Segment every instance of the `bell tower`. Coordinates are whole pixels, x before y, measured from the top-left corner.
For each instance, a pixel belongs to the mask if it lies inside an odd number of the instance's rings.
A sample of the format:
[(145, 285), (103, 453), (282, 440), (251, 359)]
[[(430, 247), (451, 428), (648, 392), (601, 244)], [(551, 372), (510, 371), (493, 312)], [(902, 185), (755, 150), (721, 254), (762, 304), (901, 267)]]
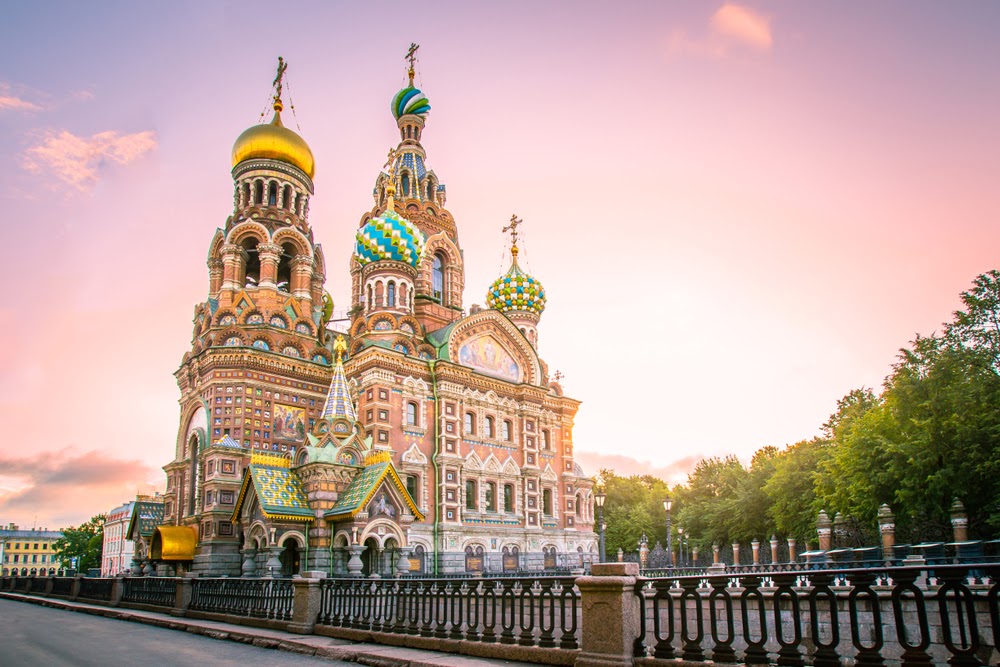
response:
[(322, 247), (315, 242), (309, 220), (309, 201), (314, 192), (315, 163), (308, 143), (282, 123), (282, 92), (288, 66), (280, 57), (273, 85), (273, 115), (269, 122), (251, 126), (238, 137), (232, 149), (233, 211), (208, 245), (208, 297), (195, 307), (191, 345), (175, 374), (181, 393), (181, 414), (174, 460), (163, 468), (167, 474), (164, 524), (191, 526), (198, 538), (193, 570), (211, 575), (240, 574), (239, 540), (231, 520), (243, 472), (253, 452), (292, 457), (319, 416), (332, 372), (332, 336), (325, 327), (332, 305), (324, 292), (325, 262)]

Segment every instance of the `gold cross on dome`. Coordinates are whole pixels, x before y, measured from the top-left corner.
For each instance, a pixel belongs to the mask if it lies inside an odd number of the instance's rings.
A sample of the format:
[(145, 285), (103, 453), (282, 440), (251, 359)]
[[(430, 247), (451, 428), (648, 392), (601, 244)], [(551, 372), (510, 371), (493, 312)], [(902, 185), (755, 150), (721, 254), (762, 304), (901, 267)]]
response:
[(557, 370), (556, 371), (554, 375), (554, 378), (557, 383), (560, 382), (563, 377), (565, 377), (564, 375), (561, 371)]
[(516, 214), (511, 216), (510, 223), (502, 229), (502, 233), (511, 232), (512, 246), (516, 247), (518, 234), (517, 229), (517, 225), (523, 224), (523, 220), (517, 218)]
[(390, 177), (394, 176), (395, 163), (398, 155), (398, 153), (395, 148), (390, 148), (388, 152), (386, 164), (382, 165), (387, 168), (387, 172)]
[(409, 62), (410, 69), (414, 69), (414, 64), (416, 57), (416, 51), (420, 48), (418, 44), (412, 42), (405, 57)]
[(283, 61), (283, 57), (279, 56), (278, 61), (277, 73), (272, 85), (276, 88), (276, 99), (280, 99), (282, 90), (283, 77), (288, 65)]

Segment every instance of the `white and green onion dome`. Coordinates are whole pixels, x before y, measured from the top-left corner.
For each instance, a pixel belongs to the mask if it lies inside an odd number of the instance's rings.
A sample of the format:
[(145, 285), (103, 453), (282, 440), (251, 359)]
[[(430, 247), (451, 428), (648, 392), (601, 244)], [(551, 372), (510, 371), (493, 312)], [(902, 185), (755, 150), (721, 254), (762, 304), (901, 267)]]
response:
[(502, 312), (523, 311), (534, 313), (539, 316), (543, 311), (546, 301), (545, 291), (540, 281), (521, 270), (517, 263), (517, 251), (515, 246), (512, 250), (513, 257), (511, 266), (507, 273), (499, 278), (491, 285), (486, 298), (488, 307)]
[(392, 260), (406, 263), (415, 268), (418, 266), (425, 246), (424, 234), (412, 223), (399, 215), (390, 207), (380, 216), (372, 219), (357, 232), (355, 253), (358, 260), (362, 265), (381, 260)]
[(422, 117), (426, 117), (431, 108), (425, 95), (418, 89), (410, 85), (396, 93), (391, 102), (391, 110), (394, 118), (398, 120), (401, 116), (408, 115), (416, 115)]

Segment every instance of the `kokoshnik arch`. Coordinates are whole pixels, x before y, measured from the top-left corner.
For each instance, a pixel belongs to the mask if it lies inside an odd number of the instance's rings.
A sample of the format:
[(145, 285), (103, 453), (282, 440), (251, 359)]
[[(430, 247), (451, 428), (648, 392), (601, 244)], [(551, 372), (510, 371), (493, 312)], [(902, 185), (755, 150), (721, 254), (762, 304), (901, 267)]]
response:
[(374, 185), (374, 208), (362, 215), (350, 263), (351, 297), (348, 327), (342, 335), (328, 327), (334, 306), (324, 288), (327, 271), (324, 252), (309, 222), (309, 202), (314, 193), (315, 160), (306, 141), (282, 124), (282, 83), (286, 66), (280, 59), (271, 121), (246, 129), (233, 146), (234, 211), (213, 237), (208, 250), (209, 287), (207, 299), (195, 307), (192, 346), (175, 373), (181, 393), (181, 416), (175, 458), (167, 465), (162, 526), (150, 537), (150, 554), (162, 571), (191, 569), (206, 575), (272, 574), (319, 570), (334, 574), (388, 574), (404, 570), (429, 574), (468, 571), (578, 567), (596, 554), (592, 481), (573, 460), (572, 428), (579, 402), (566, 396), (538, 354), (538, 324), (547, 299), (541, 283), (518, 267), (517, 217), (504, 230), (512, 233), (511, 268), (488, 289), (485, 307), (463, 308), (464, 267), (456, 220), (446, 208), (446, 189), (428, 163), (421, 140), (430, 107), (427, 97), (413, 86), (415, 45), (409, 52), (409, 85), (392, 97), (391, 110), (401, 137)]

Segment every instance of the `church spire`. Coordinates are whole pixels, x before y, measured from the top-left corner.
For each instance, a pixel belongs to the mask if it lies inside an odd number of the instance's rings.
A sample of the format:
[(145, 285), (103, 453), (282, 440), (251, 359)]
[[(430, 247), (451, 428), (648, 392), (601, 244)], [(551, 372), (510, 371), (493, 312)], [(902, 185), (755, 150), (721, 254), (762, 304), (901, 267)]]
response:
[(353, 423), (356, 419), (356, 412), (351, 396), (343, 365), (343, 356), (347, 349), (346, 342), (342, 334), (338, 336), (334, 344), (334, 350), (336, 357), (331, 383), (322, 414), (322, 418), (327, 420), (346, 419)]

